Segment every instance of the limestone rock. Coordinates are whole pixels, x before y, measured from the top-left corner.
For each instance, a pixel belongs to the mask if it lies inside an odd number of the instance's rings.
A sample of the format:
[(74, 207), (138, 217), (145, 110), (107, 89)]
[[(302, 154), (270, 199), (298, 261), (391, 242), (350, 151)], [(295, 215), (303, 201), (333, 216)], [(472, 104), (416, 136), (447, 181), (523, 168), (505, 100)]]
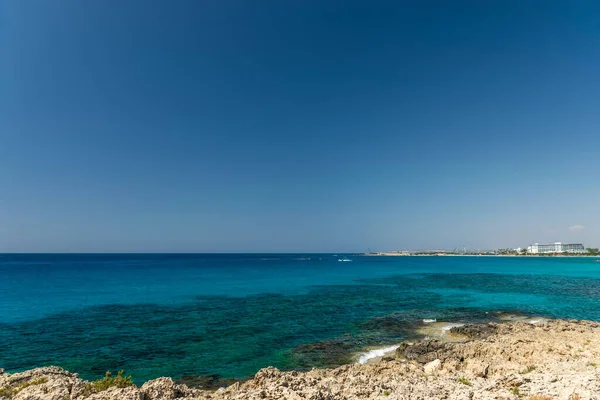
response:
[(175, 384), (172, 379), (163, 377), (146, 382), (140, 389), (144, 396), (144, 400), (168, 400), (192, 397), (196, 394), (202, 392), (199, 390), (191, 389), (184, 385)]
[(0, 393), (12, 393), (11, 400), (62, 400), (69, 397), (71, 388), (77, 383), (77, 376), (57, 367), (44, 367), (14, 374), (4, 374), (0, 375)]
[(442, 359), (446, 358), (447, 349), (449, 344), (439, 340), (426, 340), (407, 346), (400, 346), (395, 354), (400, 355), (404, 358), (422, 363), (427, 363), (437, 359)]
[(430, 362), (423, 366), (425, 374), (431, 374), (440, 369), (441, 367), (441, 361), (438, 359), (435, 360)]
[(497, 324), (491, 323), (486, 324), (470, 324), (451, 328), (450, 333), (462, 335), (472, 339), (481, 339), (486, 338), (492, 335), (497, 332)]
[(86, 400), (144, 400), (144, 397), (141, 391), (136, 387), (130, 387), (122, 388), (112, 387), (108, 389), (94, 394), (93, 394), (86, 398)]
[(144, 383), (141, 389), (142, 392), (145, 396), (145, 400), (169, 400), (177, 398), (175, 384), (171, 378), (167, 378), (163, 377)]

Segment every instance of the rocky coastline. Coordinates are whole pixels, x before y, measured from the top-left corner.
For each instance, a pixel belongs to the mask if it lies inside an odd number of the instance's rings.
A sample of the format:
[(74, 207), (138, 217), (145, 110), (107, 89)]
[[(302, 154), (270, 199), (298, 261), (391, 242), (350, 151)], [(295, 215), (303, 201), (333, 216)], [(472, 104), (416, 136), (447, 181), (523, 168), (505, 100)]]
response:
[(252, 379), (215, 390), (196, 389), (175, 382), (170, 378), (161, 378), (149, 381), (138, 387), (124, 377), (109, 377), (103, 382), (92, 384), (58, 367), (44, 367), (13, 374), (0, 370), (0, 400), (161, 400), (181, 399), (185, 400), (282, 399), (338, 400), (347, 399), (528, 399), (532, 400), (567, 399), (600, 399), (600, 323), (590, 321), (544, 320), (536, 323), (510, 322), (458, 326), (448, 330), (444, 338), (440, 337), (401, 343), (393, 353), (384, 355), (375, 363), (345, 365), (334, 369), (317, 369), (307, 372), (290, 371), (284, 372), (271, 367), (260, 370)]

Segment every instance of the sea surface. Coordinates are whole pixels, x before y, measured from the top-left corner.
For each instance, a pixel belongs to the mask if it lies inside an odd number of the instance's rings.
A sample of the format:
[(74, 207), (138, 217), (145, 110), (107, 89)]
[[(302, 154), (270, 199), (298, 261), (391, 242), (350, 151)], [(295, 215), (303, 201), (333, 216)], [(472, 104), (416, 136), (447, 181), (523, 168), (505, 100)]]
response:
[[(411, 336), (424, 319), (461, 323), (488, 320), (502, 311), (535, 316), (600, 320), (600, 262), (588, 257), (370, 257), (324, 254), (210, 254), (26, 255), (0, 254), (0, 367), (12, 372), (48, 365), (58, 365), (89, 379), (97, 379), (107, 371), (124, 369), (138, 383), (161, 376), (189, 379), (210, 376), (214, 379), (245, 378), (270, 365), (283, 369), (306, 369), (339, 365), (357, 360), (357, 354), (367, 348), (392, 345)], [(344, 257), (352, 258), (353, 262), (338, 262)]]

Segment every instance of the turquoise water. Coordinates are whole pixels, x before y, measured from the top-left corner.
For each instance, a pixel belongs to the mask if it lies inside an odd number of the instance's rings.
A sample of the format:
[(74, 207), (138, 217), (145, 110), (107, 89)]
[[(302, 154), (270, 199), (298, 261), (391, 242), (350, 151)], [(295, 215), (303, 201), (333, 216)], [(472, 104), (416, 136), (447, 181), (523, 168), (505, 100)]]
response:
[(138, 382), (162, 376), (175, 377), (217, 375), (224, 378), (243, 378), (268, 365), (289, 369), (333, 366), (350, 361), (353, 353), (367, 346), (394, 343), (409, 336), (423, 318), (454, 321), (486, 320), (493, 311), (506, 311), (553, 317), (600, 320), (600, 264), (593, 258), (443, 257), (351, 257), (354, 262), (337, 262), (339, 257), (327, 254), (307, 255), (0, 255), (0, 368), (17, 371), (45, 365), (59, 365), (89, 379), (100, 377), (107, 370), (125, 369)]

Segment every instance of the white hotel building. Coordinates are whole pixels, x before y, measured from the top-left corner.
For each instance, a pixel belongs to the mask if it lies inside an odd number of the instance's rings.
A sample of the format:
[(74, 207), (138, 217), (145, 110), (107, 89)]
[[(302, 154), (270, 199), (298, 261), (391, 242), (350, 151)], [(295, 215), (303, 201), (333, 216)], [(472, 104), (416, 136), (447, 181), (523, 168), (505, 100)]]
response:
[(562, 253), (585, 253), (585, 249), (583, 244), (564, 244), (560, 242), (556, 242), (552, 244), (540, 244), (536, 243), (527, 247), (527, 253), (532, 254)]

